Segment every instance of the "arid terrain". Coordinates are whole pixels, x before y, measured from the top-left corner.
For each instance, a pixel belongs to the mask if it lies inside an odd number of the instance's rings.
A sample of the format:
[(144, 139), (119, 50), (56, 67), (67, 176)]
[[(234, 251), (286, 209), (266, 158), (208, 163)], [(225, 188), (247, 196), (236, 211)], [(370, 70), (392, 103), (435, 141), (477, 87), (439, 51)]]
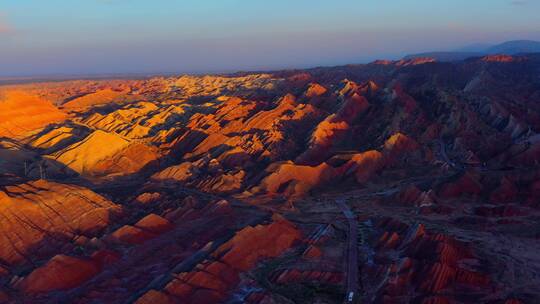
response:
[(0, 85), (0, 303), (410, 303), (433, 304), (468, 303), (513, 304), (540, 302), (540, 54), (521, 55), (488, 55), (449, 63), (423, 58), (304, 70), (205, 76), (157, 77), (145, 79), (79, 80)]

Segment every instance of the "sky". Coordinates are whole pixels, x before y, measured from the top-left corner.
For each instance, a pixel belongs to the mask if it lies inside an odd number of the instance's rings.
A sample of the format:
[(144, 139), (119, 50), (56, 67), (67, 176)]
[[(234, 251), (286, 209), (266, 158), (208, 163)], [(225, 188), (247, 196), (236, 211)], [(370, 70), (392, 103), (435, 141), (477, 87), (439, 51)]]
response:
[(523, 39), (540, 40), (540, 0), (235, 0), (0, 0), (0, 77), (142, 73), (202, 73), (310, 67), (369, 62), (376, 59), (395, 59), (410, 53), (440, 50), (450, 50), (478, 43), (494, 44), (508, 40)]

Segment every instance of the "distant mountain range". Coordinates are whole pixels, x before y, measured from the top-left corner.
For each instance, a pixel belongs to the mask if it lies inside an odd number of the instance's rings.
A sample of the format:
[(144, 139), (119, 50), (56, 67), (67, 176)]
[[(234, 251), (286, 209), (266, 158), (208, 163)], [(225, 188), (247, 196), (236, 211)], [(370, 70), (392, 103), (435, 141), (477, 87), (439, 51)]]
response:
[(439, 61), (457, 61), (466, 59), (472, 57), (478, 57), (493, 54), (501, 54), (512, 55), (524, 53), (533, 53), (540, 52), (540, 41), (524, 40), (514, 40), (491, 46), (487, 45), (477, 44), (473, 45), (454, 51), (428, 52), (408, 55), (403, 58), (406, 59), (411, 59), (425, 57), (433, 58)]

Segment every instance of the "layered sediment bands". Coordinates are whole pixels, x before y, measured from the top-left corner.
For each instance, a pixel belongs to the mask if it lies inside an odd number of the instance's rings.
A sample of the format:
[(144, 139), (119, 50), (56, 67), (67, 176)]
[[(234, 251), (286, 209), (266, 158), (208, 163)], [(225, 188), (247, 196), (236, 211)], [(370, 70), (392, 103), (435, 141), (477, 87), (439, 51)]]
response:
[(247, 227), (237, 232), (233, 238), (221, 246), (213, 253), (210, 258), (199, 264), (192, 271), (178, 274), (161, 292), (151, 291), (142, 296), (136, 303), (146, 303), (153, 300), (162, 299), (169, 301), (195, 303), (217, 303), (225, 300), (230, 296), (230, 292), (241, 282), (240, 274), (251, 269), (260, 261), (279, 256), (301, 238), (301, 232), (290, 222), (276, 215), (270, 224)]
[(80, 128), (73, 126), (55, 126), (48, 130), (45, 130), (39, 134), (35, 135), (29, 143), (33, 148), (36, 148), (44, 151), (44, 153), (55, 152), (83, 139), (88, 134), (88, 130), (85, 128)]
[(107, 133), (99, 130), (93, 132), (81, 141), (73, 144), (47, 157), (48, 158), (64, 165), (73, 171), (83, 176), (92, 177), (100, 177), (110, 175), (123, 175), (133, 173), (140, 170), (149, 163), (157, 159), (158, 155), (156, 150), (142, 143), (132, 142), (112, 133)]
[[(391, 219), (381, 221), (380, 226), (384, 232), (379, 238), (376, 244), (378, 258), (373, 266), (368, 266), (367, 271), (382, 281), (368, 284), (381, 284), (376, 293), (379, 301), (391, 302), (411, 296), (410, 290), (422, 294), (423, 303), (430, 303), (435, 297), (439, 301), (451, 303), (457, 299), (461, 293), (473, 291), (488, 293), (493, 286), (492, 280), (488, 274), (482, 272), (480, 265), (485, 262), (479, 260), (471, 249), (471, 244), (458, 241), (447, 235), (427, 231), (423, 225), (410, 226)], [(393, 252), (397, 252), (399, 256), (397, 259)]]
[(0, 258), (3, 262), (14, 266), (18, 264), (31, 262), (38, 257), (50, 255), (76, 235), (84, 235), (91, 238), (110, 225), (115, 214), (120, 213), (120, 207), (101, 196), (87, 189), (77, 186), (60, 184), (41, 180), (18, 185), (6, 187), (0, 194), (0, 214), (2, 218), (0, 222), (1, 231), (0, 238)]

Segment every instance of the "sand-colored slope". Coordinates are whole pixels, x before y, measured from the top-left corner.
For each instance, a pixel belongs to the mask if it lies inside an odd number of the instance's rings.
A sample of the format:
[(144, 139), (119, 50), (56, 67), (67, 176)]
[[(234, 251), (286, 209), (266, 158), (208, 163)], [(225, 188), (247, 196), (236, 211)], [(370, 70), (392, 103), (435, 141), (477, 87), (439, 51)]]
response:
[(15, 138), (23, 136), (31, 132), (42, 128), (52, 123), (60, 122), (66, 119), (66, 114), (61, 111), (48, 101), (39, 97), (20, 91), (6, 91), (0, 94), (0, 136)]
[(129, 141), (111, 133), (107, 133), (99, 130), (91, 134), (82, 141), (74, 144), (52, 155), (55, 160), (66, 165), (66, 166), (80, 174), (90, 173), (94, 165), (95, 165), (100, 161), (115, 154), (125, 148), (129, 145)]
[(119, 97), (123, 94), (122, 92), (114, 91), (110, 89), (103, 89), (74, 99), (69, 101), (62, 106), (68, 110), (79, 110), (88, 108), (97, 105), (101, 105), (109, 103), (113, 101)]
[(157, 159), (157, 154), (152, 148), (141, 143), (131, 142), (115, 134), (97, 130), (92, 133), (81, 141), (71, 145), (47, 157), (65, 165), (70, 169), (84, 176), (93, 177), (111, 175), (120, 175), (132, 173), (137, 171), (153, 160)]

